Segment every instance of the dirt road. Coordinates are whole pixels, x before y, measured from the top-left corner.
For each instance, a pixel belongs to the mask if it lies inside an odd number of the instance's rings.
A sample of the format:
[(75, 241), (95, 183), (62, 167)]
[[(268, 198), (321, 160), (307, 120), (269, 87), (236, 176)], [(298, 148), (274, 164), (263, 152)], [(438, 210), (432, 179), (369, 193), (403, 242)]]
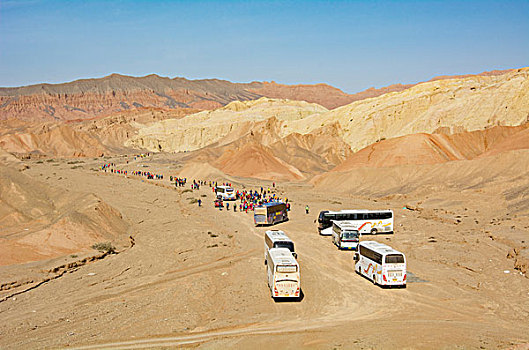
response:
[[(304, 298), (299, 302), (273, 302), (267, 287), (263, 262), (263, 227), (254, 227), (252, 214), (214, 209), (213, 194), (208, 185), (194, 191), (170, 187), (168, 180), (149, 181), (88, 170), (97, 163), (73, 169), (64, 162), (57, 166), (34, 163), (27, 173), (55, 186), (92, 192), (120, 211), (130, 223), (135, 245), (119, 254), (88, 264), (28, 292), (0, 303), (0, 348), (115, 348), (126, 349), (171, 347), (244, 348), (254, 347), (265, 348), (425, 348), (503, 348), (529, 341), (529, 280), (513, 269), (513, 261), (506, 258), (510, 243), (499, 239), (518, 229), (522, 240), (526, 238), (529, 221), (525, 216), (506, 221), (507, 208), (501, 203), (490, 209), (491, 193), (470, 193), (467, 201), (453, 201), (455, 194), (448, 192), (432, 193), (429, 198), (401, 198), (373, 199), (314, 192), (309, 185), (279, 184), (277, 190), (293, 204), (289, 222), (274, 226), (285, 231), (294, 240), (299, 257)], [(354, 273), (351, 252), (338, 251), (329, 238), (318, 236), (314, 220), (321, 209), (390, 208), (395, 211), (395, 234), (370, 237), (395, 247), (407, 254), (409, 271), (413, 274), (406, 289), (382, 289)], [(167, 173), (172, 169), (168, 161), (151, 162), (151, 169)], [(240, 180), (247, 188), (260, 186), (257, 180)], [(406, 210), (403, 206), (420, 202), (420, 210)], [(308, 216), (303, 210), (306, 204), (312, 209)], [(200, 209), (194, 201), (199, 198), (204, 202)]]

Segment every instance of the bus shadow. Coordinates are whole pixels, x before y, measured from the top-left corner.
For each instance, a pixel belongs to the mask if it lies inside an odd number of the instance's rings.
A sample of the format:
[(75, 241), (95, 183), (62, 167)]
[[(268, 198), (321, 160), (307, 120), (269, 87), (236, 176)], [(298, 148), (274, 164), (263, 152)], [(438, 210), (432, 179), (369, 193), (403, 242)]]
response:
[(396, 285), (392, 286), (390, 285), (386, 285), (374, 284), (372, 280), (366, 276), (357, 272), (354, 272), (358, 275), (363, 278), (370, 283), (375, 285), (381, 289), (406, 289), (407, 284), (401, 285)]
[(274, 298), (274, 301), (277, 303), (296, 303), (301, 302), (304, 298), (304, 293), (302, 289), (300, 291), (300, 296), (297, 298)]
[(271, 227), (279, 224), (284, 223), (289, 221), (288, 217), (287, 219), (285, 219), (285, 220), (273, 223), (261, 223), (254, 225), (257, 227)]

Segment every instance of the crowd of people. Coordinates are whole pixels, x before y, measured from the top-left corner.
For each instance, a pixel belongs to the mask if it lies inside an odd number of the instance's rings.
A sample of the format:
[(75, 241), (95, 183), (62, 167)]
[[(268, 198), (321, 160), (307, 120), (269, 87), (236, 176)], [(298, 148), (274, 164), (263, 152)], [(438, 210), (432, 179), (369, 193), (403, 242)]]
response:
[(142, 154), (144, 153), (135, 155), (133, 157), (134, 160), (150, 157), (153, 154), (149, 152), (150, 153)]
[[(235, 191), (236, 200), (230, 204), (227, 200), (225, 204), (222, 199), (215, 200), (215, 206), (222, 210), (224, 207), (230, 211), (230, 205), (234, 212), (244, 212), (253, 211), (255, 207), (260, 206), (266, 203), (283, 201), (285, 203), (288, 211), (290, 210), (290, 204), (287, 197), (281, 198), (269, 188), (260, 187), (260, 190), (239, 190)], [(192, 179), (190, 186), (192, 190), (200, 190), (200, 186), (208, 185), (215, 194), (219, 185), (218, 181), (208, 181)], [(129, 173), (134, 176), (144, 177), (148, 179), (160, 180), (164, 180), (164, 175), (146, 171), (136, 170)], [(127, 175), (129, 174), (128, 170), (115, 169), (115, 163), (104, 163), (99, 169), (105, 172)], [(174, 176), (170, 176), (169, 179), (177, 187), (185, 187), (188, 182), (188, 178)], [(134, 156), (134, 160), (138, 157), (146, 157), (151, 154), (147, 153)], [(221, 186), (232, 186), (231, 182), (223, 182)], [(197, 201), (199, 206), (203, 205), (200, 199)], [(275, 182), (273, 182), (272, 187), (275, 191)], [(308, 214), (308, 206), (305, 208)]]
[(148, 171), (143, 171), (139, 170), (131, 171), (129, 172), (128, 170), (116, 169), (116, 167), (115, 163), (106, 163), (99, 167), (100, 172), (101, 171), (108, 172), (115, 174), (125, 175), (125, 176), (129, 175), (129, 174), (133, 176), (144, 177), (148, 179), (163, 180), (164, 177), (163, 174), (158, 174)]
[(187, 178), (182, 178), (178, 177), (170, 176), (170, 182), (175, 184), (175, 187), (183, 187), (185, 186), (187, 182)]
[(104, 171), (110, 170), (115, 167), (115, 164), (113, 163), (107, 163), (103, 164), (103, 165), (99, 167), (99, 170)]
[[(261, 186), (260, 191), (256, 190), (246, 190), (240, 191), (238, 190), (235, 192), (236, 198), (235, 202), (231, 204), (234, 212), (236, 212), (238, 208), (240, 212), (244, 212), (253, 211), (255, 207), (260, 206), (266, 203), (283, 201), (286, 205), (288, 212), (290, 209), (290, 204), (287, 198), (282, 199), (268, 188), (268, 191)], [(215, 202), (215, 206), (221, 210), (224, 206), (224, 201), (218, 198)], [(230, 210), (230, 202), (226, 200), (225, 205), (226, 210)], [(212, 189), (215, 194), (217, 183), (213, 183)], [(231, 183), (223, 183), (222, 185), (231, 187)], [(275, 182), (273, 186), (275, 188)]]
[(131, 175), (142, 177), (147, 177), (145, 178), (149, 179), (163, 180), (163, 174), (158, 174), (152, 173), (148, 171), (141, 171), (137, 170), (139, 171), (133, 171), (132, 170)]

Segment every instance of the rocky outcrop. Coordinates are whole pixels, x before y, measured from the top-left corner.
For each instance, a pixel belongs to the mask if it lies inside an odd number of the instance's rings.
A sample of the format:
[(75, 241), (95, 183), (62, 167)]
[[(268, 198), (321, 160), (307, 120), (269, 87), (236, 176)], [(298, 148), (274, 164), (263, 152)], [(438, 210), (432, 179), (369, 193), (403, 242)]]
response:
[(254, 130), (259, 123), (273, 117), (287, 123), (291, 121), (304, 118), (310, 115), (323, 113), (327, 111), (324, 107), (299, 101), (277, 100), (262, 98), (255, 101), (233, 102), (222, 108), (212, 111), (205, 111), (178, 119), (164, 120), (138, 130), (138, 134), (126, 142), (126, 146), (142, 148), (152, 151), (165, 151), (170, 152), (193, 151), (211, 145), (222, 145), (235, 141)]
[(524, 68), (503, 75), (489, 76), (476, 76), (460, 79), (447, 79), (423, 83), (403, 91), (390, 93), (378, 97), (363, 100), (320, 114), (290, 122), (284, 129), (284, 133), (296, 132), (306, 134), (319, 127), (338, 122), (344, 133), (344, 139), (355, 152), (379, 140), (420, 133), (432, 133), (444, 127), (451, 132), (480, 130), (497, 125), (514, 126), (527, 122), (529, 118), (529, 68)]

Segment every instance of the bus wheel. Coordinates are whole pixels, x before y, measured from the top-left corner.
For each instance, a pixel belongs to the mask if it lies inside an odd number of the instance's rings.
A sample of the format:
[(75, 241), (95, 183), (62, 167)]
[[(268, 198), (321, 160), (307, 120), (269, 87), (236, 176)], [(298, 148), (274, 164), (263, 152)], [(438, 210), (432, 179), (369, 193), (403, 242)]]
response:
[(378, 234), (377, 233), (377, 229), (375, 228), (374, 228), (371, 230), (371, 234), (374, 235)]
[(373, 284), (376, 285), (377, 285), (376, 278), (375, 280), (376, 276), (374, 274), (372, 278), (373, 280)]
[(359, 265), (357, 269), (356, 268), (356, 273), (360, 275), (361, 275), (361, 268)]

